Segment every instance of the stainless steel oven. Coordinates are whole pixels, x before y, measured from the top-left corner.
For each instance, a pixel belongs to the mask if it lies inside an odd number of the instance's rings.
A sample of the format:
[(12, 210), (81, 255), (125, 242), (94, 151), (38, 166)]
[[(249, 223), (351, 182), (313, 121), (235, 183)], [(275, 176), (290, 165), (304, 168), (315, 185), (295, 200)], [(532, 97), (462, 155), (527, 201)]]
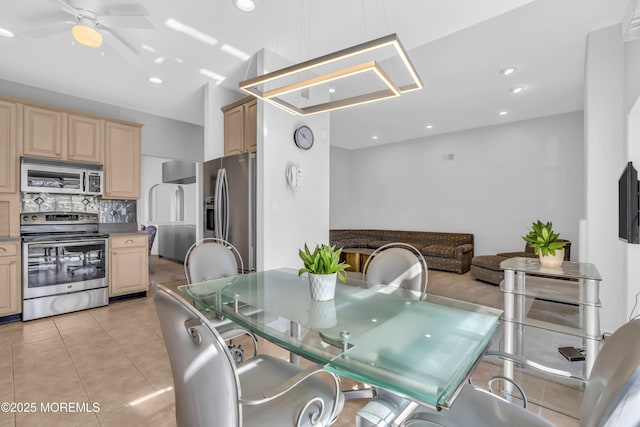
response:
[(108, 304), (108, 236), (98, 232), (98, 214), (64, 213), (30, 213), (21, 215), (21, 229), (23, 244), (23, 320), (27, 320), (101, 306)]

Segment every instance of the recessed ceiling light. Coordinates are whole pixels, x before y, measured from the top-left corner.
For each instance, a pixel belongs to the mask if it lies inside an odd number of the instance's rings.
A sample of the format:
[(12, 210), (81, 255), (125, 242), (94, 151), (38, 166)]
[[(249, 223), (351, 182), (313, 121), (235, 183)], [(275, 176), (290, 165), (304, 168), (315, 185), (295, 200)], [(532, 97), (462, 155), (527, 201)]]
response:
[(153, 62), (157, 64), (162, 64), (165, 60), (165, 58), (163, 57), (157, 57)]
[(426, 129), (432, 129), (433, 127), (433, 125), (431, 124), (427, 124), (426, 127)]
[(152, 76), (148, 78), (148, 81), (155, 84), (162, 84), (163, 82), (163, 80), (161, 78)]
[(144, 44), (142, 44), (141, 47), (143, 49), (150, 52), (156, 52), (156, 49), (148, 45)]
[(223, 44), (221, 47), (221, 50), (243, 61), (249, 60), (250, 56), (250, 55), (232, 46), (227, 44)]
[(14, 34), (10, 31), (4, 28), (0, 28), (0, 36), (2, 36), (10, 38), (14, 37)]
[(509, 75), (515, 72), (516, 70), (516, 68), (514, 67), (508, 67), (501, 70), (500, 71), (501, 74), (505, 75)]
[(334, 88), (329, 88), (329, 93), (335, 93), (336, 91), (336, 89)]
[(233, 0), (234, 5), (240, 10), (244, 12), (251, 12), (255, 10), (255, 2), (251, 0)]
[(377, 140), (378, 138), (379, 137), (375, 135), (373, 136), (372, 137), (373, 140)]
[(508, 114), (508, 112), (506, 111), (500, 111), (499, 114), (500, 116), (504, 116)]
[(515, 94), (517, 94), (523, 91), (524, 89), (524, 87), (522, 86), (517, 86), (519, 87), (514, 87), (508, 90), (512, 93)]
[(165, 21), (165, 25), (169, 28), (182, 33), (195, 39), (212, 46), (217, 44), (218, 40), (211, 36), (207, 34), (202, 32), (197, 29), (183, 23), (172, 18), (170, 18)]

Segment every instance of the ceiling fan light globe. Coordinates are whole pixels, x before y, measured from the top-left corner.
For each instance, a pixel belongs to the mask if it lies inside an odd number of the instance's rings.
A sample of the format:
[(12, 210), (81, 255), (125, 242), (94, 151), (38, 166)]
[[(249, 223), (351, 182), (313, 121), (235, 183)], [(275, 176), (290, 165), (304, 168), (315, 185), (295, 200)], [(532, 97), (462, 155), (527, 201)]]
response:
[(233, 0), (235, 6), (240, 10), (246, 12), (251, 12), (255, 10), (255, 2), (252, 0)]
[(89, 47), (96, 48), (101, 46), (103, 39), (102, 35), (96, 29), (81, 23), (73, 26), (72, 31), (73, 36), (75, 40), (79, 43)]

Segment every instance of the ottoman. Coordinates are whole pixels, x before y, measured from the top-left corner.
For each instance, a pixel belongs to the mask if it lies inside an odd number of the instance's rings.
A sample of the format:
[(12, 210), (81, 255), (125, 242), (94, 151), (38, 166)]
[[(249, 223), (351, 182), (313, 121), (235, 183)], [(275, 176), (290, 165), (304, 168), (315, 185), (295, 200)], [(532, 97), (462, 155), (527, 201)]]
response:
[(496, 285), (499, 285), (502, 280), (504, 275), (503, 271), (500, 267), (500, 263), (508, 258), (506, 257), (495, 255), (482, 255), (473, 257), (471, 262), (470, 273), (473, 278)]

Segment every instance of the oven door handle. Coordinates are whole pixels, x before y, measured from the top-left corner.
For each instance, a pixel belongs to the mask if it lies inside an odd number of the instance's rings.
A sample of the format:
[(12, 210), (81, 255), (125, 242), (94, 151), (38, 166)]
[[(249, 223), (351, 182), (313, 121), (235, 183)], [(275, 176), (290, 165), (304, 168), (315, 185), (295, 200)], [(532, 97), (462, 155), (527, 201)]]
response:
[(91, 244), (106, 245), (107, 238), (102, 240), (84, 240), (62, 241), (41, 242), (33, 243), (25, 243), (31, 248), (46, 248), (64, 246), (83, 246)]

